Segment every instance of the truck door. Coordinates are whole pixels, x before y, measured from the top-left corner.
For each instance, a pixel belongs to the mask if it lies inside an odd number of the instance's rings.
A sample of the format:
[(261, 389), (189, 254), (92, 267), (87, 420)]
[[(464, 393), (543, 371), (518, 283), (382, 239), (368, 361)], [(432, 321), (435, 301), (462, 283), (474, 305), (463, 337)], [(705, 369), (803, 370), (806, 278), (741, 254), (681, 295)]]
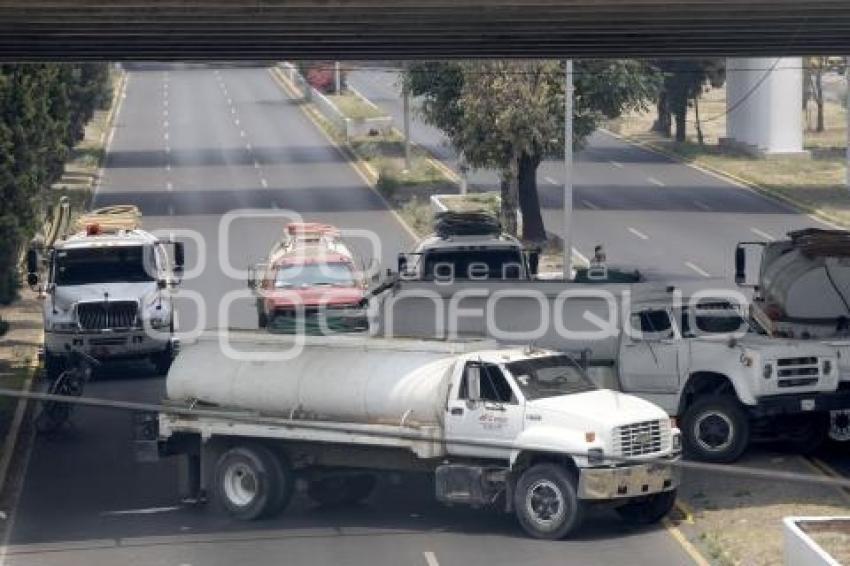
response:
[(669, 393), (677, 393), (679, 386), (679, 349), (684, 342), (679, 338), (668, 309), (645, 309), (631, 315), (631, 332), (624, 332), (621, 338), (620, 354), (618, 362), (620, 381), (624, 390), (628, 392)]
[[(524, 406), (519, 403), (517, 394), (501, 370), (497, 365), (477, 362), (468, 362), (463, 369), (459, 382), (455, 385), (447, 405), (445, 432), (448, 443), (447, 449), (450, 454), (478, 457), (509, 459), (511, 450), (510, 445), (522, 429)], [(453, 440), (505, 442), (505, 447), (487, 447), (450, 443)]]

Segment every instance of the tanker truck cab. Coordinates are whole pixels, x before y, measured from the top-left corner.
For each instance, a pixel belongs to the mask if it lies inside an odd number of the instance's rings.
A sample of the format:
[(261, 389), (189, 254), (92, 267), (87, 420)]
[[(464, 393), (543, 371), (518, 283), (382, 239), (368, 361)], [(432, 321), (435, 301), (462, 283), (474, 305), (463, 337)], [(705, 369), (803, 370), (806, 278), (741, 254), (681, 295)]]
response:
[[(307, 495), (322, 506), (365, 500), (375, 486), (374, 473), (382, 471), (419, 471), (434, 475), (436, 498), (443, 503), (494, 507), (515, 513), (522, 528), (534, 538), (558, 539), (576, 530), (590, 505), (603, 504), (615, 508), (624, 521), (643, 524), (661, 520), (672, 507), (680, 478), (674, 465), (681, 448), (679, 432), (662, 409), (640, 398), (595, 387), (578, 363), (567, 354), (526, 348), (492, 349), (454, 343), (372, 338), (356, 342), (332, 341), (334, 356), (314, 340), (301, 358), (284, 363), (226, 362), (209, 347), (198, 351), (186, 346), (168, 376), (168, 403), (190, 414), (160, 413), (138, 426), (137, 447), (150, 458), (173, 454), (188, 454), (189, 475), (198, 482), (183, 489), (193, 496), (209, 492), (237, 518), (254, 519), (279, 512), (288, 503), (296, 477), (307, 482)], [(270, 416), (272, 409), (284, 418)], [(232, 409), (234, 418), (223, 417)]]

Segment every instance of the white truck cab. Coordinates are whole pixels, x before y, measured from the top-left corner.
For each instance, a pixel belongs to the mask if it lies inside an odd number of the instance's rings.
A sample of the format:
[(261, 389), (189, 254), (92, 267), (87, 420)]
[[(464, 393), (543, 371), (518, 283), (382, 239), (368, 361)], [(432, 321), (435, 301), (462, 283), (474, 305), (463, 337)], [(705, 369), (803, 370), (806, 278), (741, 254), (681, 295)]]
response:
[[(92, 212), (81, 219), (78, 231), (58, 239), (44, 251), (44, 258), (32, 249), (28, 255), (29, 282), (44, 292), (43, 310), (45, 367), (49, 378), (54, 378), (63, 369), (70, 349), (79, 349), (100, 360), (147, 358), (153, 362), (158, 372), (165, 373), (178, 349), (174, 333), (174, 318), (172, 291), (179, 283), (183, 262), (182, 244), (162, 241), (139, 227), (137, 208), (128, 213), (122, 209), (120, 214), (110, 214), (111, 208)], [(170, 244), (175, 246), (173, 265), (166, 248)], [(41, 272), (45, 272), (45, 281), (40, 285)]]

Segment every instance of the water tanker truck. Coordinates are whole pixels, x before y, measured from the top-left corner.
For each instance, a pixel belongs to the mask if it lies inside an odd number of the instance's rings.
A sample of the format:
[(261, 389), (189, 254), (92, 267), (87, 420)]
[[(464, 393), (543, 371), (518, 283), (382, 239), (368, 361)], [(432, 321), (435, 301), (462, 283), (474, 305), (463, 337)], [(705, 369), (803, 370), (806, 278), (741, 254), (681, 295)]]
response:
[[(236, 518), (248, 520), (271, 516), (286, 507), (300, 478), (310, 498), (322, 505), (350, 503), (367, 498), (375, 486), (375, 473), (416, 471), (433, 474), (437, 500), (450, 504), (491, 505), (514, 513), (529, 536), (556, 540), (577, 529), (588, 506), (604, 503), (614, 507), (626, 522), (648, 523), (660, 520), (671, 509), (679, 481), (677, 471), (668, 464), (680, 454), (680, 434), (663, 410), (640, 398), (594, 387), (572, 356), (530, 348), (497, 349), (491, 341), (452, 342), (339, 336), (311, 337), (232, 332), (206, 335), (182, 349), (167, 377), (167, 404), (175, 409), (141, 419), (136, 442), (140, 459), (147, 460), (173, 455), (182, 455), (185, 488), (194, 496), (211, 496)], [(296, 357), (285, 353), (300, 341), (304, 345)]]

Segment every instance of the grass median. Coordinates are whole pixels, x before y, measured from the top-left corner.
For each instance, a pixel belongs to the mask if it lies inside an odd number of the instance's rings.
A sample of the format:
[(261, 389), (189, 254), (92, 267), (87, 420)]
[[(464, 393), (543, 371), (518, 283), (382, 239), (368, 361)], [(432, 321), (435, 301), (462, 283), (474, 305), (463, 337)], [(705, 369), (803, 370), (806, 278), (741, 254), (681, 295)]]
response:
[[(695, 131), (696, 117), (693, 108), (689, 109), (688, 120), (689, 134), (685, 142), (677, 142), (650, 130), (655, 117), (654, 112), (627, 115), (612, 124), (612, 129), (628, 140), (641, 143), (682, 160), (734, 178), (768, 194), (784, 200), (805, 211), (817, 214), (831, 221), (850, 228), (850, 194), (845, 185), (846, 110), (839, 104), (827, 100), (825, 104), (825, 132), (814, 132), (807, 125), (804, 134), (804, 148), (810, 152), (810, 158), (776, 156), (768, 158), (759, 158), (732, 151), (719, 145), (718, 141), (726, 132), (726, 101), (725, 88), (711, 90), (700, 99), (699, 107), (705, 144), (698, 144)], [(810, 109), (806, 114), (806, 122), (815, 122)]]

